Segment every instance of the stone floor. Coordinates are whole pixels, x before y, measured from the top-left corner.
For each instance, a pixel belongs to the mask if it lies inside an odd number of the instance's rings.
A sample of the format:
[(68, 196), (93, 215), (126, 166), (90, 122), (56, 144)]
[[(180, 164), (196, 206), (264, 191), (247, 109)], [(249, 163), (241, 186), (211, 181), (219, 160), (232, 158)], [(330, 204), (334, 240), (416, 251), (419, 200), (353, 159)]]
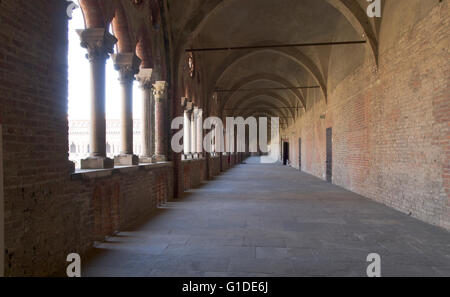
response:
[(171, 202), (156, 212), (147, 222), (123, 232), (99, 245), (84, 264), (82, 276), (211, 276), (215, 277), (230, 276), (236, 277), (249, 276), (366, 276), (368, 253), (378, 253), (381, 257), (382, 276), (450, 276), (450, 233), (407, 216), (392, 209), (293, 169), (277, 165), (266, 165), (256, 164), (257, 159), (249, 159), (247, 164), (239, 165), (199, 188), (188, 192), (183, 199)]

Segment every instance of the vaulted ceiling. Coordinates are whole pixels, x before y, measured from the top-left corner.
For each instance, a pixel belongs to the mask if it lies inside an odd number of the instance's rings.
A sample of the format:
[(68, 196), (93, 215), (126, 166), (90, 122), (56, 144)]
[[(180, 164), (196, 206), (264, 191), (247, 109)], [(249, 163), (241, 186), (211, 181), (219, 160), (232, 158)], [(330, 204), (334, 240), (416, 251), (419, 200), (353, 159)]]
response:
[[(377, 33), (378, 24), (366, 14), (367, 2), (363, 0), (185, 0), (168, 0), (167, 4), (175, 56), (179, 57), (179, 61), (183, 61), (186, 49), (192, 49), (252, 46), (366, 40), (367, 44), (330, 46), (260, 48), (241, 50), (204, 51), (194, 52), (196, 60), (201, 60), (202, 69), (207, 96), (211, 96), (217, 89), (238, 91), (217, 92), (221, 108), (227, 115), (264, 113), (289, 118), (293, 118), (298, 109), (308, 109), (307, 97), (314, 94), (326, 101), (329, 88), (334, 86), (329, 76), (346, 69), (332, 69), (333, 60), (350, 51), (357, 64), (369, 55), (376, 66), (377, 48)], [(309, 89), (285, 89), (299, 86), (316, 87)]]

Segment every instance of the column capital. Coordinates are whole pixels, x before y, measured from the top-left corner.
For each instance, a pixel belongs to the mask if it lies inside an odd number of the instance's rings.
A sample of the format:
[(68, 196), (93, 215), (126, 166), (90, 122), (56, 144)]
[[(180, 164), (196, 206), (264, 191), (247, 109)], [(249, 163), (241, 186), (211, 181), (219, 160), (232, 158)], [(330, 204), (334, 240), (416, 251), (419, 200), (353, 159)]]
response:
[(185, 108), (187, 103), (190, 101), (187, 97), (181, 97), (181, 107)]
[(154, 84), (153, 85), (153, 93), (156, 102), (162, 102), (165, 98), (168, 85), (169, 84), (165, 81), (158, 81)]
[(119, 41), (104, 28), (91, 28), (89, 29), (81, 29), (76, 31), (80, 37), (81, 43), (81, 47), (86, 48), (88, 52), (86, 56), (89, 61), (103, 61), (107, 59), (109, 55), (114, 52), (113, 47)]
[(150, 90), (153, 86), (152, 76), (153, 74), (153, 69), (151, 68), (141, 68), (138, 74), (135, 75), (136, 80), (139, 82), (139, 86), (140, 88)]
[(184, 112), (190, 114), (194, 111), (194, 106), (192, 102), (187, 102), (185, 106), (185, 108)]
[(139, 72), (139, 68), (141, 61), (135, 53), (120, 53), (116, 54), (111, 54), (113, 60), (115, 69), (119, 72), (119, 80), (123, 83), (129, 82), (134, 80), (135, 75)]

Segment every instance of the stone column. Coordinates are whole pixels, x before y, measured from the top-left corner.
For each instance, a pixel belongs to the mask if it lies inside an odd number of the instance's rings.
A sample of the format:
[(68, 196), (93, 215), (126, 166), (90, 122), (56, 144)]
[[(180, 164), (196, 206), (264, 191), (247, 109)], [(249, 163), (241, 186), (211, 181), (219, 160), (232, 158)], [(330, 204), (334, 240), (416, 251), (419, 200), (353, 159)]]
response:
[(211, 154), (212, 156), (216, 156), (216, 142), (217, 144), (216, 139), (217, 141), (216, 136), (216, 127), (214, 124), (211, 131), (212, 131), (211, 148)]
[(149, 68), (147, 69), (141, 69), (140, 72), (136, 76), (136, 78), (142, 91), (142, 146), (142, 150), (140, 158), (140, 163), (155, 163), (153, 148), (153, 141), (154, 135), (153, 131), (154, 127), (154, 101), (152, 89), (152, 76), (153, 70)]
[(203, 149), (203, 111), (202, 109), (198, 109), (197, 114), (197, 126), (196, 124), (197, 132), (197, 141), (196, 145), (197, 147), (196, 151), (198, 155), (199, 159), (200, 158), (202, 157)]
[(191, 118), (191, 151), (193, 155), (193, 158), (198, 158), (197, 145), (197, 127), (198, 107), (194, 107)]
[(153, 86), (153, 93), (155, 101), (155, 158), (157, 162), (163, 162), (167, 160), (165, 145), (165, 137), (166, 133), (165, 128), (165, 111), (164, 107), (165, 101), (167, 94), (167, 82), (163, 81), (157, 81)]
[(121, 97), (121, 148), (120, 155), (116, 156), (114, 160), (116, 166), (122, 166), (139, 165), (139, 158), (133, 152), (133, 87), (134, 77), (139, 71), (140, 60), (135, 53), (120, 53), (112, 55), (112, 58), (116, 69), (119, 73), (119, 79), (122, 93)]
[(106, 157), (106, 131), (105, 108), (105, 65), (110, 53), (113, 53), (113, 47), (117, 40), (116, 38), (103, 28), (93, 28), (84, 30), (77, 30), (81, 40), (81, 46), (88, 51), (87, 57), (90, 61), (91, 73), (91, 108), (90, 131), (90, 155), (87, 159), (81, 160), (81, 169), (102, 169), (114, 167), (114, 161)]
[(184, 127), (183, 125), (184, 131), (183, 143), (184, 145), (184, 155), (185, 159), (191, 159), (192, 155), (191, 154), (191, 147), (192, 149), (191, 140), (191, 132), (192, 134), (191, 123), (192, 111), (193, 111), (191, 102), (187, 102), (186, 107), (184, 111)]

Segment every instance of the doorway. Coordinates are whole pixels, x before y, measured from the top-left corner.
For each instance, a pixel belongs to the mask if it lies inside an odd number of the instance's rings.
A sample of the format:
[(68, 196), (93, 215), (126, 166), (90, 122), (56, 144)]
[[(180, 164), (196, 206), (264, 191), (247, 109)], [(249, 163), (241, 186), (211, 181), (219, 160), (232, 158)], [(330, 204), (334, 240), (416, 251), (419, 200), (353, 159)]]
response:
[(289, 159), (289, 144), (288, 142), (284, 142), (283, 145), (283, 165), (288, 165)]
[(303, 139), (299, 138), (299, 142), (298, 157), (299, 171), (302, 171), (302, 140)]
[(332, 128), (328, 128), (326, 131), (326, 178), (327, 182), (332, 183)]

